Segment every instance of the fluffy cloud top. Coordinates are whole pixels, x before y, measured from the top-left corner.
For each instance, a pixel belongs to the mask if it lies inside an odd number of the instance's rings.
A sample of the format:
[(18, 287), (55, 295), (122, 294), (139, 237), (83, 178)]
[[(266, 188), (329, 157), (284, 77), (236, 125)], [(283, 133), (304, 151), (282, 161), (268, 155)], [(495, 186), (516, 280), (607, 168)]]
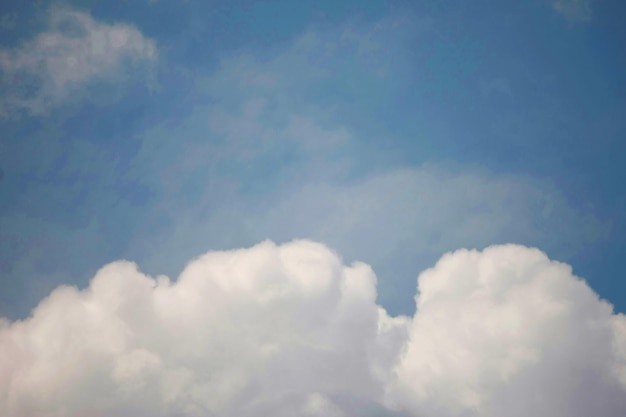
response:
[(3, 415), (16, 416), (52, 415), (57, 416), (82, 416), (95, 411), (109, 416), (130, 412), (154, 416), (185, 415), (193, 416), (216, 415), (326, 415), (329, 410), (340, 414), (341, 406), (334, 403), (333, 396), (343, 394), (366, 399), (379, 397), (383, 378), (403, 339), (393, 334), (402, 330), (404, 319), (390, 319), (375, 303), (375, 277), (370, 268), (362, 264), (344, 267), (336, 255), (321, 245), (305, 242), (298, 242), (280, 247), (267, 241), (251, 249), (208, 254), (190, 263), (175, 284), (164, 277), (153, 279), (139, 273), (133, 264), (126, 262), (113, 263), (103, 268), (84, 292), (68, 287), (58, 289), (40, 304), (29, 320), (4, 325), (1, 334), (0, 409)]
[(376, 415), (446, 416), (622, 416), (626, 411), (626, 317), (613, 314), (611, 306), (602, 300), (564, 264), (551, 261), (541, 251), (513, 245), (492, 247), (481, 252), (463, 250), (445, 255), (435, 267), (420, 274), (415, 317), (390, 317), (376, 302), (376, 278), (371, 268), (359, 262), (347, 267), (336, 254), (320, 244), (299, 240), (279, 247), (268, 240), (252, 248), (223, 252), (210, 252), (190, 262), (175, 283), (163, 276), (154, 279), (139, 272), (133, 263), (122, 261), (101, 268), (86, 290), (62, 286), (40, 303), (28, 320), (0, 323), (0, 412), (8, 417), (151, 416), (353, 416)]
[(96, 78), (109, 77), (119, 72), (125, 62), (148, 62), (156, 59), (157, 49), (153, 41), (145, 37), (134, 27), (124, 24), (109, 24), (96, 21), (88, 14), (68, 9), (53, 8), (49, 13), (49, 29), (31, 40), (15, 48), (0, 50), (0, 73), (3, 91), (3, 97), (0, 103), (0, 114), (5, 116), (16, 111), (27, 111), (33, 114), (41, 114), (53, 107), (86, 82)]
[(416, 314), (411, 324), (410, 340), (397, 368), (399, 377), (397, 384), (399, 401), (418, 415), (441, 416), (475, 415), (482, 416), (581, 416), (588, 415), (619, 416), (626, 412), (626, 399), (614, 374), (616, 363), (624, 359), (622, 353), (614, 349), (611, 343), (624, 336), (615, 323), (624, 323), (624, 316), (613, 316), (611, 305), (599, 299), (583, 281), (573, 276), (569, 265), (551, 261), (540, 250), (508, 245), (491, 247), (481, 252), (463, 250), (444, 256), (435, 267), (423, 273), (419, 278)]

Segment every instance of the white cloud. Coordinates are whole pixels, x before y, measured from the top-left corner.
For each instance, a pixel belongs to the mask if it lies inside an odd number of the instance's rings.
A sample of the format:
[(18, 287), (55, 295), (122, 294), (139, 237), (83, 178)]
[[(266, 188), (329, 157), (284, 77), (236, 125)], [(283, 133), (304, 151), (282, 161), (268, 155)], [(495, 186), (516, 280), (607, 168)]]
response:
[(3, 93), (3, 98), (0, 104), (0, 114), (6, 116), (15, 112), (26, 111), (35, 114), (44, 113), (64, 100), (73, 92), (90, 80), (115, 76), (125, 69), (128, 62), (150, 62), (156, 60), (157, 48), (153, 41), (145, 37), (135, 28), (126, 24), (109, 24), (96, 21), (87, 13), (66, 9), (54, 8), (49, 11), (48, 21), (49, 27), (33, 39), (14, 48), (0, 50), (0, 69)]
[(341, 415), (341, 405), (334, 402), (333, 396), (343, 394), (370, 399), (378, 397), (384, 373), (372, 371), (388, 368), (403, 338), (390, 336), (402, 329), (404, 319), (391, 319), (375, 305), (375, 277), (368, 266), (360, 264), (345, 268), (338, 257), (323, 246), (307, 242), (297, 242), (280, 247), (266, 241), (250, 249), (208, 254), (191, 262), (175, 284), (162, 277), (155, 280), (139, 273), (131, 262), (117, 262), (103, 268), (84, 292), (68, 287), (59, 288), (40, 304), (29, 320), (3, 325), (0, 335), (0, 412), (7, 416), (79, 416), (91, 410), (108, 416), (135, 410), (155, 416), (177, 414), (199, 416), (214, 413), (218, 415)]
[(553, 0), (552, 5), (555, 11), (562, 15), (569, 20), (587, 21), (592, 18), (591, 0)]
[(134, 415), (145, 416), (353, 416), (372, 415), (387, 406), (386, 415), (507, 417), (530, 415), (581, 417), (590, 415), (621, 416), (626, 412), (625, 353), (626, 322), (563, 264), (550, 261), (541, 251), (513, 245), (488, 248), (482, 252), (464, 250), (449, 254), (419, 278), (418, 310), (414, 318), (388, 316), (376, 303), (376, 277), (367, 265), (358, 263), (346, 267), (338, 256), (321, 244), (298, 240), (279, 247), (268, 241), (251, 248), (206, 254), (190, 262), (176, 281), (142, 275), (132, 263), (121, 261), (103, 267), (84, 291), (62, 286), (40, 303), (28, 320), (0, 323), (0, 412), (7, 417), (65, 417)]
[(612, 374), (617, 362), (624, 361), (623, 352), (612, 349), (612, 342), (624, 337), (624, 329), (615, 324), (611, 305), (603, 301), (581, 280), (575, 277), (568, 265), (551, 261), (540, 250), (508, 245), (487, 248), (484, 252), (462, 250), (444, 256), (435, 267), (421, 274), (416, 300), (418, 311), (411, 325), (410, 338), (405, 355), (398, 366), (399, 381), (390, 395), (417, 415), (442, 416), (474, 415), (479, 416), (584, 416), (588, 415), (621, 416), (626, 412), (626, 398), (620, 390), (626, 389)]

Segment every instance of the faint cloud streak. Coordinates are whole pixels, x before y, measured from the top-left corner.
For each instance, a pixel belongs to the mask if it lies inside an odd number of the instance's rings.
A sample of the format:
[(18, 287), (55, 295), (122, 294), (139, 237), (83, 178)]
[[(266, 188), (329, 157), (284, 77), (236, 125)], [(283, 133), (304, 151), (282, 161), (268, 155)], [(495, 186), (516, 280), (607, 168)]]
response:
[(588, 21), (592, 18), (591, 0), (554, 0), (552, 3), (554, 10), (570, 21)]
[(134, 27), (126, 24), (108, 24), (99, 22), (87, 13), (68, 9), (54, 8), (49, 11), (48, 21), (49, 27), (33, 39), (15, 48), (0, 50), (0, 76), (2, 96), (0, 103), (0, 115), (6, 117), (22, 111), (35, 115), (42, 115), (65, 100), (82, 85), (91, 80), (118, 75), (126, 63), (153, 62), (157, 56), (157, 48), (154, 42), (146, 37)]

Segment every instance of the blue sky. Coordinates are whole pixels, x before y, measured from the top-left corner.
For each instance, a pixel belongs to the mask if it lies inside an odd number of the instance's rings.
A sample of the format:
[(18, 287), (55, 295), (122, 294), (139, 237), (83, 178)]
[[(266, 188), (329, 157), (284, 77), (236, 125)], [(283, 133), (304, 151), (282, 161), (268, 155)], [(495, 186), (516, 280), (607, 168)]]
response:
[(378, 277), (379, 302), (392, 313), (412, 314), (416, 276), (449, 250), (512, 242), (537, 247), (554, 259), (566, 262), (618, 311), (626, 311), (626, 286), (624, 282), (626, 167), (626, 29), (621, 23), (626, 7), (618, 0), (571, 0), (394, 2), (184, 1), (149, 1), (3, 2), (1, 7), (0, 196), (0, 315), (13, 319), (26, 317), (41, 299), (61, 283), (84, 287), (101, 265), (121, 258), (136, 261), (144, 272), (175, 277), (189, 260), (209, 250), (247, 247), (269, 238), (279, 243), (302, 237), (322, 242), (339, 252), (347, 263), (357, 259), (371, 264)]
[(281, 417), (521, 417), (623, 417), (626, 413), (626, 211), (626, 3), (616, 0), (246, 1), (197, 0), (1, 2), (0, 16), (0, 416)]

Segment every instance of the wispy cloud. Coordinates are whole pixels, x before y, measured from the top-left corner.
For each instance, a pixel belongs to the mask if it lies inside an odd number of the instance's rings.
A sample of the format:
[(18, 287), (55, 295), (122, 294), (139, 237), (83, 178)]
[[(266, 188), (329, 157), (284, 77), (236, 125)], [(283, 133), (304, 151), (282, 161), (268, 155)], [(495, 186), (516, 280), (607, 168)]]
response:
[[(182, 267), (189, 253), (199, 253), (206, 247), (231, 247), (242, 242), (249, 244), (267, 237), (282, 242), (304, 237), (322, 241), (341, 252), (349, 260), (362, 259), (373, 265), (385, 281), (381, 289), (381, 301), (395, 311), (412, 311), (412, 299), (407, 291), (411, 288), (416, 269), (422, 268), (435, 260), (440, 253), (460, 247), (482, 247), (497, 242), (517, 242), (542, 246), (566, 259), (572, 259), (589, 248), (608, 238), (610, 224), (571, 207), (568, 202), (558, 191), (536, 179), (513, 176), (499, 176), (493, 173), (454, 169), (434, 165), (372, 173), (360, 181), (339, 181), (326, 177), (327, 171), (340, 168), (329, 163), (310, 167), (307, 177), (295, 179), (259, 196), (247, 196), (236, 190), (229, 193), (221, 191), (222, 201), (216, 202), (217, 193), (206, 193), (193, 208), (178, 204), (167, 211), (168, 226), (152, 232), (150, 236), (137, 236), (132, 243), (132, 252), (145, 255), (145, 264), (152, 271), (167, 271), (172, 273)], [(149, 254), (155, 242), (159, 242), (158, 253)]]
[[(381, 76), (378, 70), (399, 55), (408, 38), (406, 20), (389, 18), (372, 25), (346, 25), (332, 31), (310, 30), (268, 57), (260, 52), (237, 54), (223, 59), (216, 72), (202, 78), (197, 86), (217, 103), (194, 107), (193, 113), (175, 128), (146, 134), (135, 165), (160, 167), (156, 176), (140, 175), (167, 194), (162, 204), (152, 207), (151, 215), (168, 220), (145, 236), (136, 236), (130, 245), (151, 271), (179, 271), (190, 253), (200, 253), (208, 247), (232, 247), (268, 238), (281, 242), (304, 237), (322, 241), (341, 251), (348, 259), (363, 259), (373, 264), (388, 281), (381, 291), (385, 302), (402, 310), (410, 309), (411, 300), (406, 291), (415, 270), (433, 261), (442, 252), (463, 246), (482, 247), (492, 243), (513, 241), (542, 246), (568, 259), (608, 236), (610, 224), (572, 206), (558, 190), (538, 178), (503, 174), (434, 162), (413, 167), (386, 169), (365, 163), (363, 155), (368, 132), (355, 132), (341, 115), (348, 112), (355, 93), (351, 91), (324, 106), (312, 105), (316, 100), (305, 100), (313, 91), (333, 86), (338, 73), (347, 72), (350, 78), (364, 78), (373, 85)], [(508, 92), (506, 80), (488, 86), (489, 90)], [(163, 137), (185, 138), (184, 145), (166, 142)], [(161, 253), (150, 253), (154, 241), (162, 242)], [(252, 194), (241, 189), (251, 183), (257, 184)], [(188, 194), (193, 194), (194, 205), (188, 205)], [(255, 179), (255, 171), (261, 171), (262, 181)], [(270, 155), (280, 155), (280, 165)], [(394, 56), (386, 56), (395, 47)]]
[(576, 21), (587, 21), (591, 19), (592, 13), (591, 0), (553, 0), (552, 5), (555, 11), (562, 15), (569, 20)]
[(134, 27), (126, 24), (110, 24), (97, 21), (87, 13), (67, 9), (51, 8), (48, 17), (48, 28), (33, 39), (11, 49), (0, 50), (0, 76), (2, 92), (2, 98), (0, 102), (0, 115), (5, 116), (23, 111), (33, 114), (43, 114), (66, 99), (89, 81), (97, 79), (108, 79), (118, 76), (133, 63), (154, 61), (157, 56), (157, 48), (154, 42), (146, 37)]

